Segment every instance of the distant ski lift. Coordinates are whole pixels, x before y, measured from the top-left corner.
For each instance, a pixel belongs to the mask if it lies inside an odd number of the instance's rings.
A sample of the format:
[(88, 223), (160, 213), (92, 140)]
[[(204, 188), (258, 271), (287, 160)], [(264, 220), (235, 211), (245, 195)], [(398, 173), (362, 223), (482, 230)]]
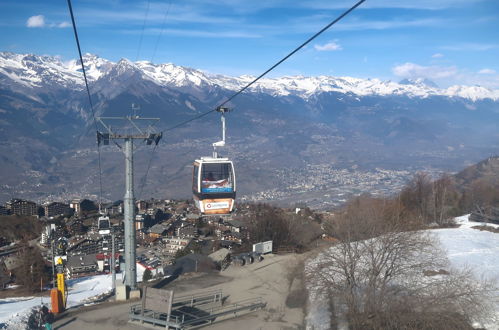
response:
[(100, 216), (98, 219), (98, 233), (101, 235), (109, 235), (110, 233), (111, 226), (110, 225), (110, 221), (108, 216)]
[(229, 214), (233, 211), (236, 194), (236, 180), (233, 162), (228, 158), (219, 157), (216, 148), (225, 146), (225, 118), (224, 113), (230, 111), (226, 108), (218, 108), (217, 111), (221, 112), (222, 130), (222, 140), (212, 144), (214, 149), (212, 157), (203, 157), (194, 161), (192, 186), (193, 194), (193, 199), (195, 204), (202, 214), (209, 215), (220, 215)]

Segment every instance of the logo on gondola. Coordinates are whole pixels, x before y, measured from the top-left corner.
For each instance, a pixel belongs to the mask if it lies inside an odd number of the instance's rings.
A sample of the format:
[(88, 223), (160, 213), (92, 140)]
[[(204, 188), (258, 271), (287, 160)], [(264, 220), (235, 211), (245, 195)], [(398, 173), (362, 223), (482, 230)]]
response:
[(220, 209), (229, 208), (229, 202), (215, 202), (213, 203), (206, 203), (205, 206), (206, 209)]

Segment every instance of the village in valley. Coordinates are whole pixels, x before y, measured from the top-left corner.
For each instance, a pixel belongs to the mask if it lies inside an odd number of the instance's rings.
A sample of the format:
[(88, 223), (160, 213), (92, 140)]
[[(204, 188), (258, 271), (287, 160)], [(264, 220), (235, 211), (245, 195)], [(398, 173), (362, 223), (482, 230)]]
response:
[[(101, 212), (109, 216), (109, 223), (99, 225), (99, 212), (96, 204), (89, 200), (74, 200), (67, 204), (59, 202), (47, 203), (41, 206), (26, 200), (14, 199), (1, 208), (4, 214), (12, 212), (12, 217), (34, 217), (42, 226), (41, 236), (29, 241), (30, 246), (40, 251), (46, 263), (51, 264), (52, 257), (57, 254), (58, 245), (63, 244), (67, 256), (66, 271), (67, 279), (111, 272), (110, 263), (112, 249), (112, 236), (114, 236), (114, 249), (117, 260), (115, 268), (118, 272), (123, 261), (124, 241), (123, 214), (123, 204), (119, 202), (103, 205)], [(228, 220), (221, 217), (202, 217), (192, 204), (187, 201), (157, 200), (152, 199), (147, 201), (137, 201), (135, 222), (138, 266), (151, 271), (154, 276), (163, 276), (165, 267), (173, 264), (176, 259), (192, 253), (206, 256), (221, 248), (234, 249), (240, 248), (244, 238), (248, 238), (247, 227), (236, 218)], [(13, 278), (10, 274), (23, 261), (19, 259), (20, 242), (1, 237), (2, 287), (8, 286)], [(239, 214), (244, 217), (244, 209)]]

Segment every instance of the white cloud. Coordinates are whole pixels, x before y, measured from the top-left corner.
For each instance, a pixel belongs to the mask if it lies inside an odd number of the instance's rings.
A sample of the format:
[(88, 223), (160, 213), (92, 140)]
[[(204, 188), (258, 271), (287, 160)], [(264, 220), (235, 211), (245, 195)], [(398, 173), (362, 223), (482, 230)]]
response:
[(57, 25), (58, 28), (66, 28), (71, 26), (71, 24), (70, 23), (65, 21), (66, 22), (62, 22)]
[(342, 46), (337, 43), (338, 42), (332, 41), (334, 42), (330, 42), (323, 45), (316, 44), (314, 47), (317, 51), (336, 51), (344, 49), (342, 47)]
[(440, 53), (436, 53), (431, 56), (433, 58), (440, 58), (444, 57), (444, 55)]
[(466, 85), (470, 86), (474, 85), (483, 86), (492, 89), (499, 89), (499, 76), (494, 69), (485, 68), (477, 72), (464, 68), (459, 68), (455, 66), (438, 66), (436, 65), (426, 66), (408, 62), (400, 65), (396, 65), (391, 68), (394, 75), (400, 78), (410, 78), (414, 79), (419, 78), (425, 78), (436, 82), (442, 87), (456, 85)]
[(37, 16), (33, 16), (29, 17), (26, 23), (26, 26), (31, 28), (44, 27), (45, 25), (45, 19), (43, 15), (35, 15)]
[(487, 68), (486, 68), (479, 70), (478, 73), (481, 74), (495, 74), (496, 72), (495, 70)]
[(452, 66), (448, 67), (436, 66), (424, 66), (409, 62), (404, 64), (396, 66), (392, 68), (392, 72), (397, 76), (405, 78), (420, 78), (437, 79), (448, 78), (456, 75), (458, 71), (456, 67)]
[(29, 17), (26, 23), (26, 26), (30, 28), (56, 28), (54, 27), (61, 28), (66, 28), (71, 26), (70, 22), (65, 21), (60, 23), (50, 22), (46, 22), (45, 19), (44, 15), (35, 15), (37, 16), (33, 16)]

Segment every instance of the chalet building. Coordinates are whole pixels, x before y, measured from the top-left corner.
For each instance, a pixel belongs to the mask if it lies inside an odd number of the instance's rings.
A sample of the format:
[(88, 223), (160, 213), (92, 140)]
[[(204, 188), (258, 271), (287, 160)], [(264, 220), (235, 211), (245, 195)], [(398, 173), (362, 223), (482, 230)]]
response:
[(6, 207), (10, 212), (12, 214), (23, 216), (29, 216), (38, 215), (38, 209), (37, 204), (31, 201), (24, 200), (20, 199), (12, 199), (12, 200), (6, 203)]
[(104, 206), (104, 208), (105, 212), (109, 215), (118, 215), (123, 213), (124, 211), (124, 207), (122, 202), (117, 202), (115, 203), (109, 204)]
[(81, 239), (70, 243), (67, 249), (67, 254), (73, 256), (79, 255), (83, 255), (96, 254), (100, 252), (102, 247), (101, 239), (94, 240), (87, 238), (83, 238)]
[(189, 213), (186, 215), (186, 219), (187, 221), (195, 223), (197, 220), (201, 218), (202, 217), (198, 214), (193, 213)]
[(241, 234), (237, 232), (234, 232), (228, 231), (221, 234), (221, 239), (224, 241), (234, 242), (235, 243), (240, 244), (242, 243)]
[(146, 214), (137, 214), (135, 218), (135, 227), (136, 231), (140, 231), (141, 230), (145, 227), (146, 219), (147, 218), (151, 217), (150, 216)]
[(168, 231), (172, 228), (172, 225), (170, 224), (156, 224), (149, 229), (149, 237), (154, 238), (156, 239), (167, 235)]
[(185, 249), (192, 239), (188, 238), (166, 237), (168, 238), (163, 239), (165, 250), (165, 252), (169, 254), (174, 255), (177, 251)]
[(240, 233), (244, 228), (244, 226), (242, 222), (238, 220), (231, 220), (233, 221), (229, 221), (225, 222), (225, 225), (233, 232), (235, 232)]
[(146, 201), (139, 200), (135, 202), (135, 206), (137, 207), (138, 213), (145, 213), (147, 209), (148, 206)]
[(81, 219), (72, 219), (66, 223), (66, 228), (71, 235), (74, 236), (78, 235), (82, 235), (86, 233), (86, 229)]
[(190, 238), (197, 236), (198, 234), (197, 228), (191, 225), (186, 225), (188, 226), (184, 226), (176, 228), (176, 236), (183, 238), (188, 237), (192, 237)]
[(3, 206), (0, 205), (0, 215), (8, 215), (10, 214), (10, 210), (7, 207)]
[(75, 214), (78, 216), (81, 215), (81, 200), (79, 199), (75, 199), (70, 202), (69, 207), (73, 209)]
[(43, 204), (44, 214), (47, 217), (51, 217), (63, 215), (69, 215), (71, 214), (71, 210), (70, 205), (63, 203), (57, 202), (53, 202), (51, 203)]
[(95, 274), (98, 270), (97, 260), (95, 254), (91, 254), (87, 255), (68, 256), (66, 267), (66, 278), (75, 278), (83, 276), (91, 275)]

